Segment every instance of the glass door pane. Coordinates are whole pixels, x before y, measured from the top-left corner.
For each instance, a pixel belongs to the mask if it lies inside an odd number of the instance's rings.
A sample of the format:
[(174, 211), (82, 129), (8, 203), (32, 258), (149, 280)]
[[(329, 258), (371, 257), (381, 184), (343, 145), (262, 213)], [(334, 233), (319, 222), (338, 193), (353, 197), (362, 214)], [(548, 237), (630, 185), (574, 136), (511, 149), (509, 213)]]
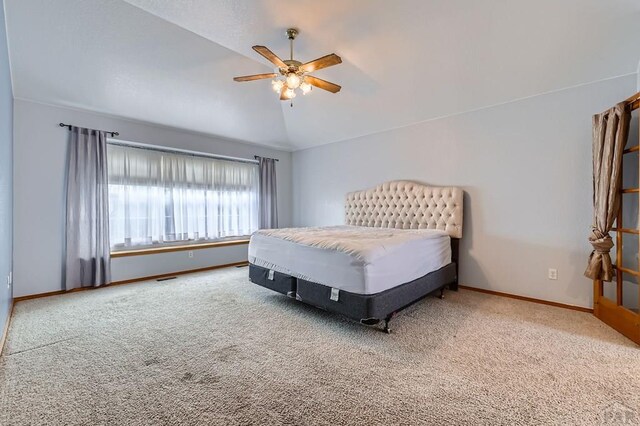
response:
[(623, 303), (622, 305), (626, 308), (635, 312), (638, 312), (639, 308), (639, 292), (638, 277), (628, 274), (623, 274)]

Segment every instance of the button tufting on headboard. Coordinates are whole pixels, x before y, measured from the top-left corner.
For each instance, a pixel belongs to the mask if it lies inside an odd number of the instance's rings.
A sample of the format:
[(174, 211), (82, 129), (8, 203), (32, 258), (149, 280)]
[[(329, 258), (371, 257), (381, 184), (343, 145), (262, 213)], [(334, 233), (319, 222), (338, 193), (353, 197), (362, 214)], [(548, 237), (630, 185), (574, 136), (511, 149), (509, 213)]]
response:
[(413, 229), (436, 229), (446, 231), (452, 238), (461, 238), (462, 234), (463, 212), (463, 192), (460, 188), (452, 187), (432, 187), (409, 181), (392, 181), (381, 184), (370, 190), (347, 193), (346, 204), (346, 225), (388, 228)]

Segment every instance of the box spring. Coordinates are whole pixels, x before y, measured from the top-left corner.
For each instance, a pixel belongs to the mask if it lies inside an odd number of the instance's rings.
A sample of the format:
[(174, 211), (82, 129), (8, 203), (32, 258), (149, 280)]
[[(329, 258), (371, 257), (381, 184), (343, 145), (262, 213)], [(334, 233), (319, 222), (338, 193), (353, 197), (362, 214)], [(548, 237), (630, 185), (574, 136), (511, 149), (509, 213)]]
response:
[[(297, 299), (303, 302), (331, 312), (337, 313), (366, 324), (373, 324), (389, 318), (394, 314), (431, 293), (451, 284), (452, 289), (457, 289), (457, 275), (455, 263), (451, 263), (420, 278), (374, 294), (359, 294), (340, 290), (338, 294), (338, 300), (331, 300), (332, 287), (296, 278), (252, 264), (250, 264), (250, 280), (254, 283)], [(273, 280), (269, 279), (269, 273), (273, 273)]]

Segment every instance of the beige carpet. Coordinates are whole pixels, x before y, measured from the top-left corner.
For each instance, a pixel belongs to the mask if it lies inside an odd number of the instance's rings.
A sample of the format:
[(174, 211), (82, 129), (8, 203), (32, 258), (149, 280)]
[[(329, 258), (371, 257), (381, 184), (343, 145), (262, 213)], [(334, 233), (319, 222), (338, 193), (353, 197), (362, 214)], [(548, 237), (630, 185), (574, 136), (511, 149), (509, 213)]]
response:
[(194, 274), (170, 281), (127, 285), (17, 303), (4, 354), (0, 362), (0, 425), (31, 425), (264, 424), (390, 425), (397, 424), (621, 424), (620, 420), (640, 424), (640, 349), (587, 314), (466, 291), (447, 293), (444, 300), (429, 298), (413, 306), (393, 321), (394, 334), (388, 335), (304, 305), (247, 282), (247, 268), (233, 268), (207, 273)]

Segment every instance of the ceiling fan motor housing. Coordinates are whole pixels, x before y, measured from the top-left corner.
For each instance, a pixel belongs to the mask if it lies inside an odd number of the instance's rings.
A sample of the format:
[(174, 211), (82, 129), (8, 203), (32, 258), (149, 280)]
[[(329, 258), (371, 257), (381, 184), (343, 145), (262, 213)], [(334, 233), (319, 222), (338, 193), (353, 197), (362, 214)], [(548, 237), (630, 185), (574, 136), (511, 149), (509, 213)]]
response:
[(293, 72), (299, 75), (300, 75), (304, 74), (299, 69), (299, 67), (303, 64), (299, 61), (295, 60), (283, 60), (283, 62), (289, 67), (285, 68), (280, 68), (279, 71), (282, 75), (286, 75)]

